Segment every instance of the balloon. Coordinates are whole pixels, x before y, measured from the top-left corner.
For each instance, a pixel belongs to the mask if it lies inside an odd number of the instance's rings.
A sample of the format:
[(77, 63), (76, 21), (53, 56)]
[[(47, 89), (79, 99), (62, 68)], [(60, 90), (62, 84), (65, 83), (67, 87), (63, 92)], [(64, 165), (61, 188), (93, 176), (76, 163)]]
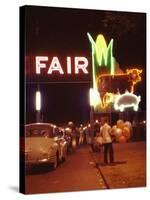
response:
[(116, 128), (115, 132), (115, 136), (118, 137), (120, 137), (122, 134), (122, 129), (118, 128)]
[(117, 127), (115, 124), (113, 127), (112, 125), (112, 129), (116, 129)]
[(130, 130), (132, 128), (132, 124), (128, 121), (127, 120), (124, 124), (124, 126), (129, 128)]
[(119, 137), (118, 142), (121, 143), (125, 143), (126, 141), (126, 137), (122, 135), (122, 136)]
[(115, 135), (115, 130), (116, 132), (117, 127), (118, 126), (114, 125), (111, 130), (111, 135)]
[(124, 127), (122, 131), (123, 136), (125, 136), (127, 140), (131, 137), (131, 132), (129, 128), (128, 127)]
[(119, 139), (122, 135), (122, 129), (118, 128), (117, 127), (114, 133), (116, 141), (120, 140)]
[(117, 123), (117, 128), (118, 128), (122, 129), (124, 125), (124, 121), (122, 120), (118, 120)]
[(117, 125), (124, 123), (122, 122), (124, 121), (119, 119), (117, 122)]

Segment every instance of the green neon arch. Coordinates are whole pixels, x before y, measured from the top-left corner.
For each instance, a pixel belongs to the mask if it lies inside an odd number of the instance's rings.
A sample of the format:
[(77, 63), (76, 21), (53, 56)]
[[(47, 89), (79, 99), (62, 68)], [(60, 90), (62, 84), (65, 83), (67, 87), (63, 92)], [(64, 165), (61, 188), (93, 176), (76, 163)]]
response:
[(98, 75), (97, 73), (100, 66), (101, 67), (107, 67), (109, 70), (110, 75), (114, 75), (115, 71), (115, 58), (113, 56), (113, 40), (112, 38), (108, 45), (107, 44), (105, 39), (103, 35), (101, 34), (98, 35), (96, 40), (95, 42), (90, 34), (91, 33), (87, 33), (87, 35), (91, 44), (92, 50), (92, 63), (93, 81), (93, 88), (97, 89), (96, 79)]

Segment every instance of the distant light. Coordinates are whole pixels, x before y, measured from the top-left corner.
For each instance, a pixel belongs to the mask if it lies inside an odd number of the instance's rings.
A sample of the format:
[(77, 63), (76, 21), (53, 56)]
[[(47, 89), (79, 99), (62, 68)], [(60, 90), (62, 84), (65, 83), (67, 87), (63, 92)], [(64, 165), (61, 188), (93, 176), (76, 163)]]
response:
[(92, 88), (90, 88), (89, 94), (89, 98), (90, 106), (95, 106), (99, 104), (100, 102), (100, 96), (98, 91)]
[(40, 91), (37, 91), (36, 94), (36, 111), (40, 111), (41, 109), (41, 95)]
[(95, 120), (95, 123), (99, 123), (99, 121), (97, 120)]
[(91, 124), (88, 124), (89, 129), (91, 126)]

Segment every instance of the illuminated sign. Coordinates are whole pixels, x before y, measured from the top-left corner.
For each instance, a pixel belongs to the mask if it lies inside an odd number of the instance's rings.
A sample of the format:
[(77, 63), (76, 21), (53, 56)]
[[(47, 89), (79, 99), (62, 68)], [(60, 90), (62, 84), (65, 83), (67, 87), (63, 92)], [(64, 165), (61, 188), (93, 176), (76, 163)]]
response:
[(139, 103), (141, 101), (141, 97), (140, 96), (136, 96), (135, 94), (127, 92), (124, 92), (126, 93), (120, 95), (116, 95), (115, 101), (114, 102), (114, 106), (115, 110), (118, 110), (122, 112), (127, 108), (132, 107), (134, 111), (138, 111)]
[(28, 77), (27, 81), (36, 82), (36, 81), (44, 83), (47, 82), (58, 82), (58, 77), (62, 81), (75, 82), (82, 81), (90, 84), (90, 79), (89, 67), (93, 68), (92, 69), (92, 87), (90, 90), (90, 105), (94, 107), (94, 110), (98, 112), (103, 110), (105, 111), (113, 107), (117, 110), (123, 110), (127, 107), (133, 107), (134, 110), (137, 110), (136, 103), (134, 105), (124, 102), (120, 107), (120, 98), (117, 103), (118, 91), (120, 95), (123, 95), (127, 89), (133, 95), (135, 91), (135, 85), (142, 80), (141, 76), (142, 70), (135, 67), (128, 69), (124, 72), (121, 69), (114, 56), (113, 55), (113, 48), (114, 40), (110, 38), (110, 42), (107, 44), (106, 40), (102, 34), (98, 34), (95, 41), (90, 34), (91, 33), (87, 33), (88, 38), (91, 45), (92, 60), (91, 67), (86, 56), (67, 56), (69, 55), (61, 56), (62, 55), (56, 56), (49, 54), (49, 56), (36, 55), (32, 56), (32, 62), (27, 64), (26, 73)]
[(127, 68), (126, 73), (129, 77), (130, 81), (132, 84), (131, 91), (134, 92), (134, 86), (139, 82), (142, 80), (140, 75), (142, 72), (143, 71), (135, 68), (133, 69), (128, 69)]
[(41, 110), (41, 95), (40, 91), (37, 91), (36, 94), (36, 101), (35, 99), (36, 103), (35, 101), (36, 110), (39, 111)]
[(110, 42), (107, 47), (107, 44), (103, 35), (101, 34), (98, 35), (95, 43), (92, 37), (89, 33), (87, 33), (89, 40), (91, 44), (92, 50), (92, 60), (93, 78), (93, 88), (96, 89), (97, 89), (97, 83), (96, 85), (97, 79), (98, 70), (100, 67), (104, 67), (104, 66), (108, 68), (111, 75), (113, 75), (115, 73), (114, 70), (114, 66), (115, 58), (113, 56), (113, 40), (112, 38)]
[[(98, 35), (95, 41), (89, 33), (87, 33), (89, 40), (91, 44), (92, 54), (92, 66), (93, 88), (93, 92), (94, 90), (93, 98), (93, 102), (95, 110), (96, 111), (101, 111), (101, 109), (105, 110), (114, 104), (115, 111), (116, 110), (124, 111), (126, 107), (132, 107), (136, 112), (138, 109), (138, 105), (140, 101), (140, 98), (133, 94), (135, 90), (135, 85), (142, 80), (141, 76), (142, 70), (138, 69), (139, 68), (127, 69), (125, 73), (120, 69), (119, 65), (113, 55), (113, 40), (112, 38), (107, 46), (107, 44), (105, 39), (103, 35), (101, 34)], [(98, 95), (95, 96), (96, 93), (99, 93), (99, 98), (98, 100)], [(130, 93), (125, 93), (126, 90), (130, 91)]]
[(114, 102), (115, 95), (112, 93), (106, 92), (102, 100), (101, 107), (104, 108), (105, 108), (110, 104)]
[[(113, 99), (117, 92), (119, 91), (119, 93), (123, 94), (126, 90), (131, 91), (129, 92), (134, 93), (135, 89), (135, 85), (142, 80), (140, 74), (141, 72), (142, 74), (142, 70), (136, 69), (128, 69), (127, 68), (126, 73), (120, 74), (111, 75), (107, 74), (103, 74), (99, 76), (97, 83), (98, 90), (100, 94), (101, 98), (101, 108), (105, 108), (111, 104), (112, 102), (113, 104)], [(131, 74), (134, 73), (134, 75)]]
[[(63, 67), (58, 57), (52, 57), (51, 61), (49, 61), (49, 57), (47, 56), (36, 56), (35, 58), (36, 70), (36, 74), (40, 74), (42, 73), (42, 69), (47, 69), (47, 74), (53, 74), (55, 72), (62, 75), (63, 74), (65, 73), (63, 69)], [(67, 56), (66, 60), (66, 64), (67, 74), (73, 74), (71, 73), (79, 74), (80, 72), (84, 74), (88, 74), (88, 70), (87, 69), (88, 65), (88, 61), (86, 57), (74, 57), (74, 59), (70, 58), (72, 57)], [(73, 66), (72, 64), (73, 62)]]
[(93, 106), (94, 107), (99, 104), (100, 99), (99, 92), (98, 91), (93, 89), (94, 88), (90, 88), (89, 94), (90, 106)]

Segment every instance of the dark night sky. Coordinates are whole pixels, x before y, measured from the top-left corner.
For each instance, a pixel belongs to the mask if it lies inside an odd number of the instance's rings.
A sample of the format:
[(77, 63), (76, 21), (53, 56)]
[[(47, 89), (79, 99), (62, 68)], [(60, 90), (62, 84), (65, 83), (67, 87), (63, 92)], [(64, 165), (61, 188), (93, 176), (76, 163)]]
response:
[[(44, 7), (39, 7), (27, 6), (25, 9), (25, 34), (26, 54), (27, 56), (36, 55), (59, 55), (62, 57), (69, 55), (82, 55), (87, 57), (90, 62), (91, 60), (91, 54), (90, 56), (91, 48), (87, 36), (87, 32), (89, 32), (95, 40), (99, 33), (103, 33), (108, 43), (112, 37), (114, 40), (114, 56), (119, 63), (121, 68), (124, 70), (128, 66), (141, 66), (144, 72), (143, 75), (143, 82), (137, 86), (137, 94), (142, 94), (142, 99), (141, 108), (145, 110), (145, 89), (145, 85), (146, 63), (146, 15), (142, 13), (117, 12), (76, 9), (64, 9)], [(88, 121), (89, 115), (88, 90), (90, 86), (90, 77), (88, 77), (89, 83), (85, 83), (81, 84), (77, 83), (67, 84), (39, 84), (43, 95), (43, 104), (42, 109), (45, 120), (59, 123), (71, 120), (77, 122)], [(31, 85), (27, 84), (27, 122), (35, 121), (34, 100), (35, 92), (37, 88), (36, 84)]]

